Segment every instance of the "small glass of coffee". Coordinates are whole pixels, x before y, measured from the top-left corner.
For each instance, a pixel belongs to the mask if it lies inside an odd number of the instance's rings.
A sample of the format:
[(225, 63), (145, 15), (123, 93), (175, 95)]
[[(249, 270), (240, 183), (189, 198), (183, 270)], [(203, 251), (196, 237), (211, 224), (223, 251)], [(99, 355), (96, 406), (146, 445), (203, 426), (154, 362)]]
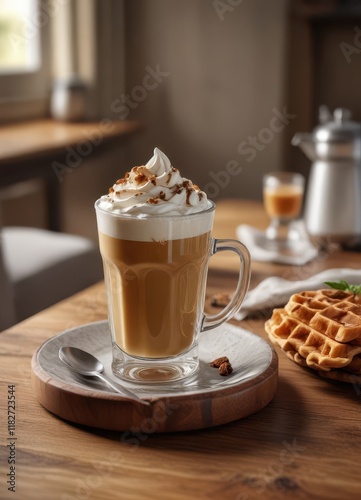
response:
[[(184, 215), (152, 214), (138, 215), (112, 212), (101, 208), (101, 199), (95, 202), (101, 255), (103, 260), (109, 313), (109, 322), (112, 338), (112, 370), (115, 375), (128, 381), (152, 384), (181, 381), (196, 372), (199, 366), (198, 351), (199, 332), (217, 327), (232, 317), (241, 305), (248, 288), (250, 275), (250, 258), (247, 248), (236, 240), (219, 240), (212, 238), (212, 229), (215, 206), (209, 199), (205, 208), (198, 212)], [(230, 303), (216, 315), (205, 315), (204, 310), (208, 264), (209, 258), (218, 251), (234, 251), (240, 258), (240, 271), (237, 289)]]
[(278, 172), (272, 172), (264, 176), (263, 181), (263, 197), (265, 210), (270, 219), (270, 223), (266, 231), (266, 240), (267, 244), (270, 248), (279, 250), (291, 248), (303, 238), (303, 233), (299, 231), (296, 222), (301, 213), (305, 179), (301, 174), (283, 171)]

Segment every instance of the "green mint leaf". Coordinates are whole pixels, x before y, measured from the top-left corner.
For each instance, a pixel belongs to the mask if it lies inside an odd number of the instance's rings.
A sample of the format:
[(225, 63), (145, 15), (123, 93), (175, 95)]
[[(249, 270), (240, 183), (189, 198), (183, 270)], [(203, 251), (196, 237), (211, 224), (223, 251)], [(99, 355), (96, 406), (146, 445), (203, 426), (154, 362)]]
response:
[(324, 283), (332, 288), (345, 291), (348, 291), (356, 295), (361, 294), (361, 285), (352, 285), (345, 281), (346, 280), (340, 280), (342, 281), (334, 282), (326, 282)]
[(347, 290), (349, 286), (347, 282), (343, 280), (342, 281), (336, 282), (326, 282), (324, 283), (332, 288), (340, 290)]
[(359, 285), (349, 285), (349, 287), (350, 291), (356, 295), (360, 294), (361, 292), (361, 286)]

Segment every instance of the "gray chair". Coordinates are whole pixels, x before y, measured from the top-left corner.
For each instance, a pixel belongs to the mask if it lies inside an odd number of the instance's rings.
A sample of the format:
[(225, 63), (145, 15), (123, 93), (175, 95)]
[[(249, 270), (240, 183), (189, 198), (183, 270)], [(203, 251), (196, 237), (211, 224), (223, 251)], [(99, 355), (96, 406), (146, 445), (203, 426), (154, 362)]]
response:
[(102, 279), (102, 266), (98, 248), (89, 240), (83, 237), (54, 232), (42, 229), (23, 227), (2, 227), (0, 231), (0, 331), (81, 290)]

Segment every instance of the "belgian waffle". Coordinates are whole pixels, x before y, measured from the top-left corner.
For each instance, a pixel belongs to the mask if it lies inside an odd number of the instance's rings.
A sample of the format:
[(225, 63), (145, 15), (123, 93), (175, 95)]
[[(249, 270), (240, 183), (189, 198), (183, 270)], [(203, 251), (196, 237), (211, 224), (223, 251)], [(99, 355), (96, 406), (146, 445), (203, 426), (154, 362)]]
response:
[[(272, 342), (277, 344), (287, 353), (294, 358), (294, 351), (304, 358), (307, 365), (318, 370), (327, 371), (333, 368), (343, 368), (350, 364), (357, 355), (361, 353), (361, 346), (357, 346), (333, 340), (297, 319), (285, 313), (283, 309), (275, 309), (271, 319), (265, 325), (266, 330)], [(358, 366), (360, 359), (356, 358)]]
[(274, 309), (272, 316), (264, 325), (271, 341), (280, 346), (287, 356), (300, 366), (309, 367), (318, 372), (322, 377), (348, 382), (361, 384), (361, 301), (360, 297), (348, 292), (333, 290), (319, 290), (299, 293), (292, 296), (284, 309)]
[(288, 303), (285, 307), (285, 311), (292, 317), (297, 319), (330, 338), (342, 343), (350, 342), (352, 344), (361, 346), (361, 297), (352, 293), (339, 290), (320, 290), (316, 291), (308, 291), (292, 295)]
[[(358, 386), (361, 386), (361, 375), (353, 373), (346, 371), (351, 364), (342, 369), (331, 369), (327, 371), (319, 370), (313, 367), (317, 374), (323, 378), (335, 380), (343, 382), (351, 383)], [(291, 359), (297, 364), (302, 367), (309, 368), (307, 364), (305, 359), (296, 352), (286, 352), (287, 356)]]

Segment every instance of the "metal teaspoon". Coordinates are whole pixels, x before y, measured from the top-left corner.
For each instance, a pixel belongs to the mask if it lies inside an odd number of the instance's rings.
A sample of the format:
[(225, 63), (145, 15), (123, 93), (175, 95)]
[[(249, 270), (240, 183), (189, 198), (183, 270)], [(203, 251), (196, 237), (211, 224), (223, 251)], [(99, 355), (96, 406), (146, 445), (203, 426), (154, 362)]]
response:
[(86, 377), (98, 377), (116, 392), (146, 406), (150, 406), (150, 403), (140, 398), (130, 390), (122, 386), (115, 385), (102, 374), (104, 370), (104, 365), (95, 357), (91, 354), (81, 349), (70, 346), (64, 346), (59, 349), (59, 358), (72, 371)]

